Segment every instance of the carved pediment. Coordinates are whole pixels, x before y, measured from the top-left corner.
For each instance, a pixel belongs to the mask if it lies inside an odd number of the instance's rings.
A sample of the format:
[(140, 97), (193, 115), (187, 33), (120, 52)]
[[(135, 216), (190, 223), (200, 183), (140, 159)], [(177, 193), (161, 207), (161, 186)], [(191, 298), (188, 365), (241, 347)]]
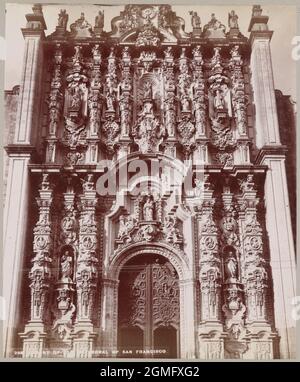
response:
[(81, 14), (80, 18), (76, 20), (73, 24), (70, 25), (71, 33), (71, 37), (77, 39), (88, 38), (93, 36), (92, 28), (91, 24), (89, 24), (85, 18), (84, 13), (81, 13)]
[(211, 20), (204, 26), (203, 31), (203, 37), (208, 38), (224, 38), (226, 37), (225, 32), (226, 28), (225, 27), (220, 21), (216, 19), (215, 14), (212, 14), (211, 16)]
[(112, 31), (108, 34), (113, 38), (118, 38), (120, 42), (132, 43), (141, 46), (149, 45), (156, 46), (162, 43), (166, 43), (175, 42), (179, 39), (189, 38), (189, 34), (185, 33), (185, 21), (180, 17), (176, 16), (175, 12), (172, 11), (171, 6), (167, 5), (154, 6), (148, 5), (126, 5), (124, 11), (118, 16), (112, 19), (111, 25)]

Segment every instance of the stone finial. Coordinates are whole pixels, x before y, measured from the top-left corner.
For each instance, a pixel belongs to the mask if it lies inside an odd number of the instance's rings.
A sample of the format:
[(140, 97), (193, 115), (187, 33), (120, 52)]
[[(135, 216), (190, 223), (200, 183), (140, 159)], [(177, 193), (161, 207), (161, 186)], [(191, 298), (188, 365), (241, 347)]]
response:
[(41, 16), (43, 15), (42, 6), (41, 4), (34, 4), (32, 8), (33, 14), (37, 16)]
[(262, 32), (269, 31), (268, 27), (268, 23), (269, 17), (264, 15), (262, 15), (262, 9), (260, 5), (254, 5), (252, 9), (252, 16), (250, 22), (250, 24), (248, 30), (250, 32)]
[(45, 22), (41, 4), (35, 4), (32, 8), (32, 13), (28, 14), (25, 16), (27, 21), (26, 29), (22, 29), (23, 33), (27, 30), (37, 30), (39, 31), (48, 29)]
[(262, 14), (262, 9), (260, 5), (253, 5), (252, 12), (252, 17), (254, 17), (261, 16)]

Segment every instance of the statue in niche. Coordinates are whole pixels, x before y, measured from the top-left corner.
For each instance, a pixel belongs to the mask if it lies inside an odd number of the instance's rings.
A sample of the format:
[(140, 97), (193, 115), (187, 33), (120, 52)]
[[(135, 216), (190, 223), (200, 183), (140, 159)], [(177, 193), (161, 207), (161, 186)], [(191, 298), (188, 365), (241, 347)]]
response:
[(73, 256), (70, 250), (66, 249), (62, 256), (61, 255), (60, 264), (60, 272), (61, 274), (60, 281), (65, 282), (72, 282), (73, 268)]
[(152, 86), (151, 82), (148, 82), (148, 81), (144, 83), (143, 90), (143, 99), (152, 99)]
[(95, 19), (95, 28), (99, 28), (99, 29), (104, 27), (104, 11), (99, 10), (98, 14)]
[(230, 29), (237, 29), (239, 28), (238, 23), (238, 17), (234, 10), (232, 10), (228, 15), (228, 25)]
[(154, 202), (151, 197), (152, 196), (148, 195), (143, 207), (143, 217), (145, 221), (153, 221), (154, 219)]
[(200, 29), (201, 27), (201, 21), (200, 16), (196, 13), (198, 12), (190, 11), (189, 13), (191, 16), (191, 23), (193, 28), (196, 29)]
[(85, 117), (87, 114), (87, 94), (88, 94), (86, 85), (85, 81), (80, 83), (81, 79), (76, 78), (69, 84), (67, 92), (67, 99), (66, 99), (68, 106), (68, 110), (76, 111), (77, 113), (78, 118), (80, 115)]
[(209, 92), (209, 113), (211, 118), (216, 117), (217, 113), (217, 111), (226, 111), (229, 117), (232, 117), (232, 105), (231, 92), (227, 85), (225, 83), (210, 91)]
[(225, 105), (224, 100), (222, 93), (220, 89), (217, 89), (214, 98), (214, 105), (215, 109), (220, 110), (222, 110), (223, 109)]
[(76, 109), (80, 109), (81, 103), (81, 95), (80, 90), (78, 86), (76, 86), (73, 91), (72, 94), (71, 103), (70, 107)]
[(238, 265), (236, 257), (233, 251), (231, 250), (230, 250), (227, 255), (225, 262), (225, 274), (226, 280), (231, 280), (229, 279), (236, 280), (238, 279)]
[(189, 112), (190, 110), (190, 105), (189, 100), (187, 96), (185, 96), (181, 98), (182, 113), (183, 112)]
[(114, 98), (112, 94), (110, 93), (108, 93), (106, 97), (107, 109), (107, 111), (115, 111), (114, 106)]
[(216, 276), (214, 272), (209, 272), (208, 277), (209, 293), (208, 298), (209, 296), (209, 302), (211, 314), (212, 317), (214, 317), (216, 313), (217, 296), (216, 283)]
[(67, 14), (65, 9), (61, 9), (58, 17), (58, 27), (60, 27), (66, 29), (68, 20), (68, 14)]

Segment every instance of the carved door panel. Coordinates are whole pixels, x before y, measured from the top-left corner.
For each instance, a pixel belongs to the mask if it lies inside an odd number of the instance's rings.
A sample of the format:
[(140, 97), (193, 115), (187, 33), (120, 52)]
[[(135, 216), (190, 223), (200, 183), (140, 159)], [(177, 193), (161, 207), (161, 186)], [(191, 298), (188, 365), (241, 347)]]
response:
[[(154, 263), (148, 260), (142, 264), (130, 264), (120, 273), (119, 302), (119, 342), (122, 347), (139, 347), (136, 345), (142, 341), (138, 340), (143, 333), (143, 342), (142, 349), (148, 349), (167, 348), (169, 354), (174, 354), (174, 346), (177, 347), (177, 338), (179, 327), (179, 290), (178, 277), (172, 265), (168, 262), (156, 260)], [(133, 338), (125, 338), (124, 333), (128, 333), (130, 329)], [(136, 332), (132, 331), (135, 327)]]

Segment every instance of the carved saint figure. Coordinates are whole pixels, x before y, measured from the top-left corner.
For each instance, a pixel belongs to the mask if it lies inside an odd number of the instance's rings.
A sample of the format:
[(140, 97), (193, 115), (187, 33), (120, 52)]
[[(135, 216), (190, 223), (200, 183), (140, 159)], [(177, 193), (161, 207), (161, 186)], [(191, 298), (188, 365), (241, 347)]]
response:
[(198, 12), (191, 11), (189, 12), (192, 17), (191, 16), (191, 21), (192, 27), (196, 29), (200, 29), (201, 27), (201, 21), (200, 16), (196, 13)]
[(229, 28), (233, 28), (236, 29), (240, 28), (238, 26), (238, 17), (233, 9), (228, 15), (228, 24)]
[(80, 90), (78, 86), (76, 86), (75, 88), (74, 86), (73, 95), (72, 93), (71, 103), (70, 107), (74, 109), (79, 109), (81, 105), (81, 94)]
[(62, 28), (66, 29), (68, 20), (68, 14), (67, 14), (65, 9), (61, 9), (59, 14), (58, 21), (58, 27), (62, 27)]
[(225, 265), (225, 271), (226, 279), (237, 279), (238, 277), (238, 267), (237, 260), (233, 252), (234, 251), (229, 251), (227, 257)]
[(71, 279), (73, 271), (72, 267), (73, 263), (73, 258), (70, 251), (68, 250), (66, 250), (64, 254), (61, 257), (60, 267), (61, 269), (61, 281), (66, 282), (72, 282), (72, 279)]
[(183, 112), (187, 112), (191, 110), (190, 109), (189, 101), (188, 97), (184, 96), (186, 97), (182, 97), (181, 101), (182, 109)]
[(215, 109), (223, 109), (224, 107), (224, 101), (222, 93), (220, 89), (217, 89), (216, 92), (214, 99), (214, 105)]
[(148, 196), (145, 203), (143, 207), (143, 216), (144, 220), (149, 221), (153, 221), (154, 217), (154, 203), (150, 196)]
[(152, 86), (150, 82), (145, 82), (143, 89), (143, 98), (146, 99), (152, 99)]
[(88, 24), (86, 20), (85, 21), (85, 16), (83, 12), (82, 12), (79, 20), (79, 24), (81, 28), (85, 28), (88, 27)]
[(116, 110), (114, 108), (114, 98), (112, 94), (110, 93), (108, 93), (106, 97), (107, 109), (108, 111), (112, 111)]
[(100, 10), (98, 13), (98, 14), (95, 19), (95, 27), (98, 28), (103, 28), (104, 24), (104, 12)]
[(128, 235), (134, 226), (134, 220), (131, 215), (126, 218), (124, 215), (121, 215), (119, 219), (119, 227), (118, 238), (122, 238), (123, 236)]

